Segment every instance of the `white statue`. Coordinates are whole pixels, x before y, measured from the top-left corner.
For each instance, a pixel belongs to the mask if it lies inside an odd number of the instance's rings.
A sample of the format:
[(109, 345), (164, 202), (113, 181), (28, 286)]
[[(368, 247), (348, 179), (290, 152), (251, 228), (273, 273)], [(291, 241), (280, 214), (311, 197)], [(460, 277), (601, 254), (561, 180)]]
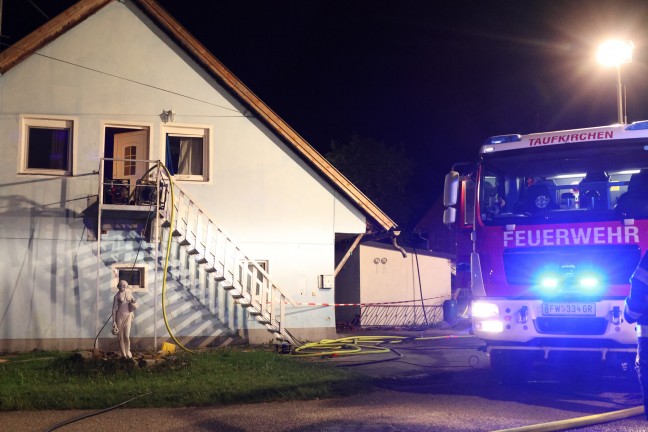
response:
[(124, 280), (120, 280), (117, 286), (119, 291), (114, 297), (112, 312), (113, 321), (112, 332), (118, 336), (121, 355), (126, 358), (132, 358), (130, 347), (130, 333), (131, 325), (135, 310), (138, 306), (136, 300), (133, 296), (131, 291), (128, 287), (128, 283)]

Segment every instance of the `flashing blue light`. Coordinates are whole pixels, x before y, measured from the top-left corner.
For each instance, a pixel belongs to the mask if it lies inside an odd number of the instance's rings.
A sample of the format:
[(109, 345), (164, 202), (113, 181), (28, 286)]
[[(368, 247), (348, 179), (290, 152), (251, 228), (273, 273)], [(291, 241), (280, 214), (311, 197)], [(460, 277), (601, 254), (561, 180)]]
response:
[(634, 122), (625, 128), (627, 129), (625, 130), (643, 130), (648, 129), (648, 121), (636, 121), (638, 122)]
[(596, 277), (592, 276), (585, 276), (581, 278), (580, 277), (579, 284), (580, 286), (587, 289), (592, 289), (596, 288), (599, 284), (599, 280)]
[(557, 291), (560, 285), (560, 279), (557, 275), (553, 274), (547, 274), (541, 276), (539, 280), (540, 289), (547, 294), (553, 293)]
[(558, 282), (557, 278), (553, 277), (546, 277), (541, 280), (541, 286), (545, 288), (555, 288), (558, 286)]
[(574, 295), (597, 295), (605, 285), (605, 275), (595, 267), (589, 266), (578, 268), (574, 266), (563, 266), (559, 271), (554, 268), (546, 267), (536, 274), (535, 281), (535, 288), (539, 293), (550, 296), (567, 293)]
[(593, 293), (597, 292), (601, 289), (604, 284), (603, 282), (604, 276), (600, 272), (595, 269), (590, 268), (583, 271), (578, 274), (576, 278), (576, 282), (581, 289), (583, 293)]
[(517, 134), (513, 134), (509, 135), (506, 135), (494, 136), (487, 139), (484, 143), (484, 145), (493, 144), (497, 144), (515, 142), (521, 141), (521, 135)]

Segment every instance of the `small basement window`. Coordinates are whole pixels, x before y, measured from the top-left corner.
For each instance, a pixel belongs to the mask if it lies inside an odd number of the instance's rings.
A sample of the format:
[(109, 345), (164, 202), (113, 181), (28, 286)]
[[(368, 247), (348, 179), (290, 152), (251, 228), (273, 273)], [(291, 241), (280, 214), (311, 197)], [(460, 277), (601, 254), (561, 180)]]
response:
[(147, 268), (144, 266), (134, 266), (131, 264), (122, 263), (124, 264), (117, 264), (113, 265), (112, 289), (116, 292), (119, 281), (124, 280), (129, 284), (129, 288), (134, 291), (148, 291), (146, 276)]

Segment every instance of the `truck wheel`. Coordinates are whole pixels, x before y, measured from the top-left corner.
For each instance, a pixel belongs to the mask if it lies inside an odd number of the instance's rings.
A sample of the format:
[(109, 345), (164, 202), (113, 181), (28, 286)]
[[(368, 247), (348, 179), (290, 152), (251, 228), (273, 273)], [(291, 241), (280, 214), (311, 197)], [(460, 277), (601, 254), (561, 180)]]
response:
[(527, 381), (531, 372), (532, 364), (532, 356), (528, 353), (523, 351), (521, 352), (510, 350), (490, 350), (491, 368), (498, 380), (503, 384), (508, 385), (521, 384)]

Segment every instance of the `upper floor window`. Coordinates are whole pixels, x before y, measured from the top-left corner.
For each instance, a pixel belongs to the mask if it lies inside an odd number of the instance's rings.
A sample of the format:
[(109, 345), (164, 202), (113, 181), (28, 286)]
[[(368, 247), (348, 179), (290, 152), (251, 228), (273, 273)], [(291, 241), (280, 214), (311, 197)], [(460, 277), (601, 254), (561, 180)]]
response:
[(208, 181), (209, 130), (205, 128), (181, 127), (165, 127), (166, 137), (166, 165), (172, 175), (179, 179), (187, 180)]
[(74, 121), (66, 119), (23, 117), (23, 162), (20, 172), (62, 175), (72, 175), (72, 159)]

